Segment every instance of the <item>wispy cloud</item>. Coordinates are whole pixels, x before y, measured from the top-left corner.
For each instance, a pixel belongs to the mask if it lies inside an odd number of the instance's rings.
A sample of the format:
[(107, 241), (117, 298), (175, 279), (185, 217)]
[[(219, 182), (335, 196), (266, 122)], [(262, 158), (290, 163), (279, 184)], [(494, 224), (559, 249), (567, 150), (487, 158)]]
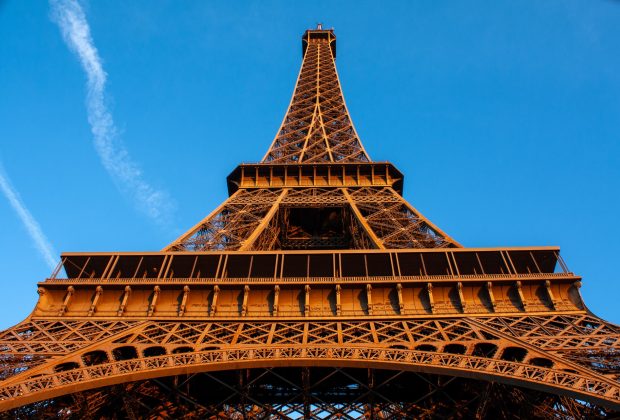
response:
[(13, 187), (0, 162), (0, 189), (10, 204), (21, 220), (33, 242), (36, 248), (50, 268), (54, 269), (57, 264), (56, 253), (49, 241), (42, 231), (40, 226), (26, 207), (18, 193)]
[(133, 199), (139, 210), (161, 225), (167, 224), (170, 220), (174, 205), (166, 192), (155, 188), (146, 181), (140, 168), (132, 159), (120, 139), (112, 116), (106, 105), (105, 87), (107, 75), (103, 68), (101, 59), (92, 39), (89, 25), (83, 10), (77, 0), (50, 0), (52, 20), (59, 26), (64, 40), (68, 47), (76, 54), (87, 77), (87, 103), (88, 119), (94, 139), (94, 145), (103, 165), (119, 189)]

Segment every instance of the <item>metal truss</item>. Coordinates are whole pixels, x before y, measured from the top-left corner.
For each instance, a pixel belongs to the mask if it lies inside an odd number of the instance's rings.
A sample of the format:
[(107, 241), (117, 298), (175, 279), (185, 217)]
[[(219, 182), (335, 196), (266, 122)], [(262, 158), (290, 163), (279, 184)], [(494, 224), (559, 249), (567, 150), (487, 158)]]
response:
[(79, 320), (51, 320), (39, 319), (37, 320), (28, 320), (0, 333), (0, 349), (3, 355), (13, 354), (18, 355), (37, 355), (47, 357), (51, 355), (61, 354), (77, 350), (90, 342), (95, 342), (127, 330), (138, 323), (134, 321), (125, 320), (105, 321)]
[(359, 139), (348, 112), (341, 89), (335, 65), (335, 35), (326, 32), (327, 38), (318, 40), (310, 35), (304, 38), (305, 52), (303, 62), (292, 99), (282, 124), (269, 150), (263, 159), (263, 162), (274, 163), (357, 162), (366, 162), (370, 160)]
[(237, 250), (243, 247), (245, 243), (266, 219), (265, 218), (272, 208), (276, 208), (278, 201), (286, 191), (272, 191), (268, 189), (258, 190), (239, 190), (206, 218), (188, 232), (167, 247), (166, 250), (192, 251), (211, 250)]
[[(158, 321), (141, 322), (93, 343), (85, 336), (73, 335), (75, 323), (68, 323), (64, 331), (57, 327), (56, 337), (63, 341), (70, 335), (75, 342), (73, 349), (57, 346), (57, 352), (41, 363), (6, 378), (0, 385), (0, 407), (9, 408), (71, 392), (81, 391), (133, 381), (189, 373), (212, 372), (224, 370), (268, 368), (273, 366), (328, 367), (366, 368), (439, 374), (473, 378), (540, 390), (594, 402), (607, 407), (620, 407), (620, 386), (608, 372), (609, 366), (602, 370), (594, 360), (574, 360), (585, 351), (572, 340), (576, 330), (591, 325), (591, 351), (616, 351), (620, 342), (620, 329), (591, 316), (559, 315), (542, 323), (540, 317), (453, 318), (441, 319), (355, 320), (333, 322), (317, 321), (188, 322)], [(9, 330), (1, 344), (8, 354), (18, 354), (16, 344), (27, 340), (30, 345), (48, 344), (53, 337), (40, 335), (25, 338)], [(533, 339), (557, 343), (553, 349), (542, 349), (531, 344)], [(96, 321), (89, 321), (90, 330), (97, 331)], [(610, 368), (618, 370), (616, 361)], [(526, 328), (535, 323), (539, 328)]]
[(379, 240), (379, 246), (385, 248), (431, 248), (461, 246), (455, 241), (425, 218), (391, 188), (363, 188), (351, 192), (350, 199), (353, 206), (357, 206), (365, 222)]
[(543, 316), (508, 316), (425, 319), (418, 317), (393, 320), (351, 320), (279, 321), (274, 320), (256, 321), (151, 321), (63, 320), (31, 320), (4, 331), (0, 337), (0, 348), (4, 355), (21, 355), (36, 354), (47, 357), (69, 354), (82, 349), (91, 344), (113, 339), (115, 343), (178, 345), (200, 349), (204, 346), (241, 344), (248, 345), (282, 345), (311, 343), (332, 344), (377, 344), (386, 345), (403, 344), (410, 348), (422, 344), (434, 344), (436, 350), (446, 343), (492, 339), (497, 340), (500, 334), (511, 336), (540, 350), (567, 355), (573, 351), (580, 355), (583, 350), (598, 351), (610, 351), (620, 348), (620, 327), (586, 314), (563, 314)]
[(245, 419), (538, 418), (558, 419), (601, 418), (620, 414), (620, 328), (589, 313), (580, 294), (581, 279), (567, 268), (556, 247), (465, 249), (402, 198), (403, 176), (391, 163), (370, 161), (350, 120), (335, 67), (336, 43), (333, 31), (319, 28), (304, 33), (302, 66), (288, 112), (262, 163), (240, 165), (228, 177), (229, 199), (159, 253), (67, 253), (52, 276), (39, 284), (39, 302), (24, 322), (0, 333), (0, 418), (166, 419), (171, 418)]
[[(293, 97), (281, 127), (262, 163), (272, 165), (268, 169), (264, 166), (251, 168), (244, 164), (229, 176), (229, 191), (237, 190), (220, 207), (164, 249), (165, 251), (250, 250), (287, 249), (288, 242), (280, 237), (287, 232), (289, 218), (286, 212), (289, 207), (337, 206), (345, 208), (336, 217), (340, 218), (345, 230), (340, 238), (316, 238), (316, 232), (306, 232), (312, 239), (300, 244), (301, 249), (316, 248), (422, 248), (455, 247), (461, 246), (418, 212), (394, 189), (403, 183), (396, 170), (390, 177), (389, 163), (384, 169), (373, 166), (355, 130), (344, 101), (335, 65), (335, 37), (331, 31), (322, 31), (319, 37), (316, 32), (304, 35), (304, 58)], [(364, 164), (363, 170), (360, 166), (341, 166), (342, 162)], [(284, 173), (283, 180), (274, 174), (274, 169)], [(280, 165), (297, 163), (298, 168)], [(273, 188), (274, 182), (287, 188)], [(318, 173), (316, 167), (318, 163), (323, 165)], [(317, 183), (328, 187), (316, 188)], [(333, 164), (333, 168), (323, 164)]]
[(370, 248), (387, 249), (456, 247), (460, 245), (422, 215), (390, 187), (358, 187), (348, 188), (243, 189), (237, 191), (210, 215), (167, 247), (163, 251), (249, 250), (265, 250), (284, 249), (279, 236), (290, 224), (284, 213), (291, 208), (344, 208), (340, 215), (348, 238), (352, 238), (351, 242), (336, 248), (366, 249)]
[(368, 419), (471, 418), (523, 418), (570, 419), (585, 415), (589, 418), (602, 418), (611, 413), (605, 410), (581, 401), (542, 392), (461, 378), (412, 372), (342, 368), (266, 368), (262, 369), (243, 369), (232, 372), (208, 372), (141, 381), (73, 394), (43, 403), (28, 405), (9, 413), (18, 418), (27, 417), (35, 413), (42, 418), (131, 418), (284, 419), (314, 418), (327, 419)]

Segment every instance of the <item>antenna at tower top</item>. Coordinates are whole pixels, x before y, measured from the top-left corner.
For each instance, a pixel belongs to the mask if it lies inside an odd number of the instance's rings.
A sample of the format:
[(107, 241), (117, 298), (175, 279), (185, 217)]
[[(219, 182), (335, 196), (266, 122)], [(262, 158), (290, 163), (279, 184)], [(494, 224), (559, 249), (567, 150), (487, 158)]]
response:
[(317, 23), (317, 30), (322, 30), (322, 23)]

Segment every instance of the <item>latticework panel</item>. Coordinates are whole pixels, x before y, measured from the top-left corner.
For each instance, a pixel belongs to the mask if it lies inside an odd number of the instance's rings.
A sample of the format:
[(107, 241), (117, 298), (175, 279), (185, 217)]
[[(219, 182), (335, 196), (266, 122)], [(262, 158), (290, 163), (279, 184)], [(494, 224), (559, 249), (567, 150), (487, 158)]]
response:
[(497, 317), (480, 320), (500, 332), (509, 334), (537, 347), (551, 352), (571, 361), (587, 367), (602, 374), (608, 375), (617, 379), (620, 378), (620, 327), (590, 315), (527, 316), (511, 318), (507, 317)]
[(183, 375), (136, 382), (68, 395), (33, 404), (5, 413), (6, 418), (91, 418), (104, 419), (127, 418), (163, 419), (168, 418), (252, 419), (389, 419), (449, 418), (510, 419), (530, 418), (545, 419), (604, 418), (614, 413), (610, 411), (576, 399), (490, 382), (428, 374), (369, 369), (313, 368), (269, 368)]
[(478, 341), (495, 342), (500, 338), (491, 332), (477, 328), (465, 319), (454, 319), (438, 320), (428, 319), (423, 320), (371, 321), (321, 321), (305, 322), (301, 321), (245, 322), (174, 322), (170, 321), (150, 322), (138, 331), (120, 336), (114, 340), (114, 344), (128, 344), (142, 346), (160, 345), (179, 346), (190, 346), (197, 349), (209, 348), (213, 346), (250, 345), (262, 346), (332, 344), (354, 345), (375, 344), (386, 346), (403, 344), (407, 347), (414, 347), (424, 344), (433, 344), (436, 351), (451, 343), (472, 344)]
[[(319, 239), (317, 247), (325, 249), (420, 248), (454, 247), (460, 245), (434, 225), (406, 202), (392, 187), (328, 188), (303, 187), (290, 189), (246, 189), (238, 191), (213, 213), (166, 248), (166, 250), (189, 251), (222, 250), (265, 250), (288, 249), (281, 237), (293, 228), (287, 213), (290, 208), (343, 208), (336, 216), (342, 229), (340, 242), (324, 245)], [(331, 222), (327, 220), (316, 220), (315, 229), (321, 230), (321, 225)]]
[(567, 315), (540, 316), (506, 317), (480, 318), (478, 320), (498, 331), (509, 334), (524, 340), (539, 348), (548, 350), (559, 351), (571, 349), (606, 349), (615, 347), (620, 348), (620, 327), (614, 325), (594, 316), (585, 314), (565, 314)]
[(347, 200), (341, 189), (337, 188), (319, 188), (310, 187), (306, 188), (291, 189), (282, 201), (282, 205), (289, 207), (314, 207), (341, 206), (347, 204)]
[[(371, 163), (350, 120), (335, 67), (335, 36), (319, 28), (304, 35), (304, 58), (294, 94), (280, 130), (261, 164), (241, 165), (228, 178), (230, 198), (164, 250), (198, 252), (190, 257), (174, 252), (147, 255), (63, 256), (68, 279), (50, 278), (41, 285), (39, 304), (28, 320), (0, 334), (0, 404), (1, 418), (52, 418), (369, 419), (382, 418), (598, 418), (616, 414), (620, 407), (620, 328), (587, 313), (579, 293), (580, 283), (559, 258), (558, 250), (428, 250), (432, 248), (462, 247), (401, 197), (403, 176), (389, 164)], [(210, 253), (200, 251), (244, 251)]]
[[(61, 341), (72, 335), (77, 346), (38, 362), (25, 372), (23, 368), (10, 369), (9, 363), (4, 367), (12, 373), (0, 383), (0, 406), (9, 401), (43, 399), (47, 395), (60, 395), (134, 380), (170, 376), (180, 371), (196, 373), (235, 369), (240, 367), (257, 368), (276, 366), (345, 367), (366, 366), (378, 369), (389, 367), (398, 371), (449, 372), (458, 377), (472, 377), (536, 389), (555, 390), (561, 395), (580, 396), (585, 400), (620, 406), (620, 387), (610, 374), (587, 359), (585, 363), (575, 358), (590, 348), (573, 344), (560, 352), (537, 348), (519, 336), (518, 325), (530, 322), (526, 317), (496, 317), (492, 318), (403, 319), (394, 320), (284, 321), (148, 321), (115, 329), (115, 334), (101, 335), (94, 344), (86, 335), (73, 335), (77, 323), (58, 327), (55, 336)], [(551, 339), (570, 329), (569, 325), (602, 324), (601, 320), (559, 315), (545, 321), (550, 325), (564, 325), (563, 331), (539, 330), (531, 335)], [(591, 328), (591, 335), (607, 334), (606, 351), (614, 348), (620, 337), (614, 326), (606, 325), (604, 330), (598, 327)], [(101, 331), (110, 321), (90, 321), (84, 324), (85, 330)], [(5, 346), (16, 336), (4, 334), (8, 339), (0, 344)], [(496, 327), (511, 324), (517, 331)], [(43, 337), (36, 335), (32, 343), (24, 343), (32, 346)], [(606, 363), (614, 363), (612, 359), (605, 359)], [(588, 341), (585, 333), (581, 341)]]
[(193, 350), (212, 346), (251, 345), (264, 346), (318, 344), (352, 345), (357, 344), (404, 345), (409, 348), (431, 344), (436, 351), (452, 343), (464, 344), (482, 342), (497, 344), (503, 335), (517, 338), (528, 345), (583, 363), (594, 369), (618, 365), (617, 350), (620, 346), (620, 328), (590, 315), (566, 315), (439, 319), (299, 321), (238, 322), (226, 321), (95, 321), (68, 320), (56, 321), (32, 320), (0, 333), (0, 346), (5, 357), (12, 355), (25, 364), (37, 364), (50, 357), (71, 353), (93, 343), (112, 339), (114, 343), (144, 346), (156, 345), (171, 346), (190, 346)]
[(125, 331), (140, 322), (123, 320), (115, 321), (53, 320), (42, 320), (36, 319), (24, 322), (4, 331), (0, 332), (0, 351), (4, 354), (12, 354), (28, 356), (42, 356), (47, 357), (66, 353), (77, 350), (90, 343), (96, 342)]
[(434, 248), (459, 246), (456, 242), (432, 224), (413, 208), (398, 194), (392, 188), (361, 188), (359, 189), (350, 189), (352, 199), (369, 226), (382, 243), (384, 247), (390, 249), (401, 248)]
[(370, 160), (364, 149), (354, 128), (343, 98), (329, 39), (309, 39), (302, 66), (292, 100), (281, 127), (263, 161), (273, 163), (353, 162), (366, 162)]
[(214, 212), (189, 231), (167, 247), (166, 250), (183, 251), (230, 250), (238, 250), (263, 221), (270, 209), (275, 206), (282, 190), (258, 189), (254, 190), (240, 190), (228, 199)]
[(47, 320), (30, 320), (17, 325), (0, 333), (0, 380), (9, 378), (50, 361), (55, 357), (79, 350), (93, 343), (126, 331), (133, 326), (139, 323), (135, 321), (89, 321), (61, 320), (57, 321)]

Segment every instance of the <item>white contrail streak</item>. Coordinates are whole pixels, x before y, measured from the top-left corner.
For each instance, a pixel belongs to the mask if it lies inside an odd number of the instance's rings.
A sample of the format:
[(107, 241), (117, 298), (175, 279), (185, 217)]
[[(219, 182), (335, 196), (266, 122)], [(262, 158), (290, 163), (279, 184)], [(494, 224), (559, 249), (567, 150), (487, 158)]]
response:
[(138, 208), (159, 224), (166, 224), (169, 220), (174, 206), (166, 192), (156, 189), (144, 180), (142, 172), (138, 165), (132, 160), (127, 150), (118, 137), (117, 131), (113, 118), (106, 105), (105, 96), (105, 87), (107, 76), (92, 38), (89, 25), (85, 15), (77, 0), (50, 0), (52, 20), (59, 26), (66, 44), (77, 56), (87, 77), (87, 102), (88, 119), (94, 139), (94, 145), (103, 165), (112, 178), (119, 189), (134, 200)]
[(58, 261), (55, 256), (56, 254), (52, 246), (42, 231), (40, 226), (26, 207), (17, 192), (12, 186), (8, 177), (0, 164), (0, 189), (7, 199), (10, 204), (21, 220), (33, 242), (36, 248), (52, 270), (56, 267)]

